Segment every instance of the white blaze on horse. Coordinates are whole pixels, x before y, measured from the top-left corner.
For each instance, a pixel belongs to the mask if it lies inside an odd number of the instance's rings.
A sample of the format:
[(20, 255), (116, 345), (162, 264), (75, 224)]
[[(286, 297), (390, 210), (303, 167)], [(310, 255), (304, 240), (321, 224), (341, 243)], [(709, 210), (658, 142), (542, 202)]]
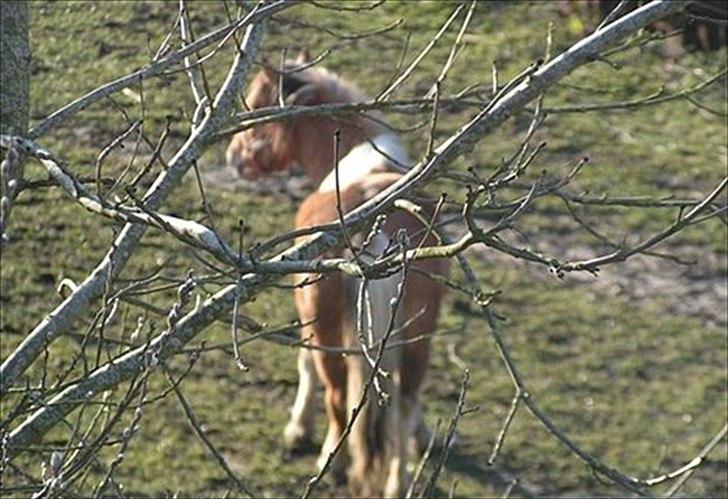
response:
[[(351, 211), (401, 178), (392, 164), (408, 165), (407, 154), (398, 137), (379, 121), (356, 113), (341, 119), (326, 115), (308, 116), (265, 124), (242, 132), (233, 137), (227, 151), (227, 161), (242, 177), (251, 178), (299, 165), (318, 188), (301, 204), (296, 217), (296, 229), (337, 221), (334, 135), (339, 130), (339, 188), (343, 212)], [(349, 458), (349, 485), (354, 494), (396, 496), (402, 495), (407, 483), (406, 470), (409, 448), (427, 438), (418, 402), (429, 359), (429, 335), (435, 331), (444, 287), (429, 276), (447, 274), (449, 263), (443, 259), (412, 262), (404, 284), (404, 293), (394, 321), (395, 333), (390, 343), (397, 346), (385, 350), (380, 368), (390, 374), (381, 386), (390, 396), (386, 406), (378, 405), (373, 390), (352, 428), (348, 441), (349, 456), (341, 451), (334, 462), (332, 471), (337, 478), (343, 478)], [(313, 400), (315, 389), (315, 370), (324, 386), (328, 429), (317, 464), (322, 467), (345, 429), (371, 372), (370, 365), (362, 355), (348, 355), (301, 348), (298, 359), (299, 385), (290, 420), (284, 433), (287, 444), (295, 447), (313, 434)], [(357, 300), (360, 280), (336, 272), (294, 290), (295, 302), (302, 325), (301, 336), (315, 346), (360, 349), (357, 329)], [(354, 85), (321, 68), (301, 68), (309, 60), (303, 52), (297, 60), (285, 62), (281, 72), (264, 68), (254, 79), (245, 103), (252, 109), (276, 107), (282, 96), (286, 105), (362, 102), (366, 97)], [(396, 295), (402, 274), (396, 273), (384, 278), (369, 280), (368, 287), (370, 314), (362, 314), (372, 356), (376, 357), (376, 343), (387, 333), (391, 317), (391, 301)], [(358, 255), (360, 259), (369, 263), (396, 245), (396, 233), (405, 230), (412, 246), (435, 244), (434, 238), (425, 231), (422, 223), (403, 211), (394, 211), (388, 215), (379, 232)], [(368, 231), (352, 238), (353, 245), (362, 244)], [(348, 253), (343, 248), (327, 253), (327, 257), (342, 256)]]

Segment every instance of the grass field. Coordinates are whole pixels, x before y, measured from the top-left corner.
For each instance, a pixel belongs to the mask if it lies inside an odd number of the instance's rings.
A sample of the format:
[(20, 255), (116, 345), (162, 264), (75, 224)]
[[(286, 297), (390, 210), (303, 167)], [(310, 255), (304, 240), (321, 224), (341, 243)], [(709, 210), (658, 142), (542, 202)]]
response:
[[(666, 259), (642, 256), (603, 269), (598, 277), (575, 275), (558, 280), (545, 269), (478, 247), (469, 252), (485, 287), (501, 291), (494, 309), (505, 318), (505, 338), (534, 399), (562, 430), (586, 451), (626, 474), (645, 478), (673, 470), (690, 461), (726, 421), (728, 413), (727, 308), (728, 245), (725, 225), (715, 219), (683, 231), (655, 249), (696, 263), (688, 266)], [(449, 422), (457, 401), (462, 372), (457, 357), (469, 366), (472, 379), (466, 402), (481, 409), (462, 417), (457, 441), (439, 481), (438, 494), (468, 497), (500, 497), (513, 479), (519, 479), (512, 496), (624, 496), (626, 492), (595, 475), (522, 407), (517, 414), (495, 466), (486, 464), (513, 396), (513, 387), (484, 322), (466, 296), (449, 294), (440, 326), (451, 333), (436, 338), (430, 375), (423, 397), (428, 423)], [(681, 99), (629, 111), (553, 113), (535, 136), (548, 144), (523, 181), (564, 174), (584, 155), (591, 159), (571, 188), (597, 196), (701, 197), (721, 181), (728, 169), (725, 77), (693, 98), (718, 114)], [(262, 497), (299, 496), (314, 471), (315, 454), (292, 456), (282, 448), (281, 435), (296, 388), (295, 350), (258, 340), (241, 349), (251, 371), (239, 372), (229, 351), (216, 350), (203, 354), (181, 387), (210, 438), (234, 471)], [(176, 2), (33, 2), (32, 7), (32, 117), (35, 122), (84, 93), (147, 63), (176, 17)], [(0, 285), (2, 360), (60, 299), (55, 288), (63, 278), (82, 281), (109, 247), (119, 226), (91, 215), (55, 187), (24, 192), (19, 198), (10, 223), (11, 244), (3, 247)], [(293, 6), (268, 27), (263, 52), (273, 61), (307, 46), (314, 54), (333, 48), (324, 63), (375, 96), (393, 74), (407, 33), (411, 36), (405, 60), (410, 62), (454, 9), (452, 2), (395, 2), (361, 13)], [(217, 497), (230, 489), (224, 474), (194, 434), (176, 398), (171, 394), (145, 409), (139, 436), (133, 439), (113, 477), (133, 496)], [(491, 84), (491, 62), (497, 61), (502, 83), (544, 54), (548, 23), (554, 22), (552, 53), (560, 53), (580, 37), (578, 22), (562, 17), (550, 2), (478, 3), (462, 52), (443, 86), (448, 95), (474, 83)], [(597, 61), (578, 70), (546, 95), (545, 108), (637, 99), (662, 89), (672, 92), (695, 85), (726, 68), (727, 52), (689, 53), (675, 61), (664, 60), (661, 41), (610, 56), (611, 64)], [(127, 126), (118, 108), (138, 116), (138, 103), (124, 93), (79, 114), (39, 141), (79, 176), (93, 176), (97, 153)], [(209, 184), (206, 189), (218, 229), (233, 242), (239, 218), (246, 220), (248, 245), (291, 228), (297, 204), (284, 194), (253, 192), (243, 184)], [(554, 255), (574, 257), (606, 252), (606, 248), (567, 217), (562, 203), (543, 198), (520, 221), (512, 239)], [(146, 133), (158, 138), (168, 117), (173, 127), (164, 154), (168, 160), (187, 135), (194, 104), (183, 72), (145, 83)], [(613, 240), (634, 244), (672, 223), (676, 210), (579, 207), (579, 214)], [(167, 259), (165, 274), (172, 283), (190, 267), (200, 276), (210, 272), (176, 240), (150, 229), (116, 285), (150, 272)], [(518, 146), (529, 120), (517, 116), (448, 168), (457, 172), (473, 167), (485, 176)], [(680, 492), (705, 497), (728, 497), (728, 450), (724, 439)], [(434, 83), (457, 31), (458, 20), (397, 93), (399, 97), (422, 95)], [(289, 290), (272, 288), (244, 307), (243, 312), (274, 328), (296, 319)], [(95, 311), (91, 309), (74, 330), (49, 346), (48, 384), (68, 365)], [(198, 219), (204, 215), (195, 178), (190, 174), (165, 204), (163, 212)], [(189, 4), (195, 35), (226, 22), (225, 8), (215, 1)], [(119, 321), (106, 329), (106, 338), (128, 340), (141, 309), (124, 304)], [(442, 114), (436, 138), (443, 140), (475, 114), (474, 109)], [(229, 49), (205, 66), (212, 89), (219, 86), (233, 54)], [(212, 146), (199, 161), (203, 176), (222, 167), (226, 143)], [(199, 336), (193, 347), (229, 342), (229, 327), (218, 323)], [(37, 480), (46, 451), (22, 454), (14, 463)], [(413, 158), (424, 154), (428, 126), (403, 136)], [(380, 36), (343, 40), (333, 34), (360, 33), (384, 27), (400, 17), (402, 24)], [(402, 128), (430, 118), (426, 115), (387, 115), (391, 123)], [(150, 303), (167, 309), (174, 300), (174, 289), (147, 296)], [(108, 173), (121, 170), (129, 153), (115, 152), (107, 160)], [(81, 492), (89, 493), (103, 476), (102, 466), (93, 469)], [(463, 191), (442, 178), (431, 191), (447, 190), (460, 201)], [(62, 446), (69, 432), (64, 428), (47, 435), (45, 443)], [(24, 485), (28, 480), (10, 468), (3, 478), (6, 485)], [(151, 377), (151, 395), (168, 388), (163, 374)], [(178, 355), (171, 364), (177, 376), (188, 366), (188, 355)], [(100, 452), (101, 463), (111, 463), (119, 449), (111, 446)], [(343, 492), (325, 481), (317, 493), (335, 497)], [(40, 382), (41, 361), (29, 371), (32, 384)], [(31, 163), (27, 175), (42, 179), (42, 167)], [(12, 395), (2, 401), (3, 419), (16, 400)], [(314, 28), (324, 24), (332, 34)], [(323, 438), (323, 418), (317, 436)]]

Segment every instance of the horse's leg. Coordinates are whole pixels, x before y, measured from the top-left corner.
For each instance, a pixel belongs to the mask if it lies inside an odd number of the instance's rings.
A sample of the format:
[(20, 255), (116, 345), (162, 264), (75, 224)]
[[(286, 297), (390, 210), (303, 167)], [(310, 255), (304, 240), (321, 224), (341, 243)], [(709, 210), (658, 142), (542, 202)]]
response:
[(404, 406), (401, 389), (401, 373), (397, 371), (394, 375), (394, 382), (391, 387), (390, 407), (387, 407), (387, 423), (396, 431), (390, 431), (387, 444), (390, 449), (387, 477), (383, 491), (384, 497), (391, 498), (402, 497), (408, 482), (407, 473), (409, 439), (408, 422), (402, 410)]
[(284, 431), (284, 439), (287, 446), (294, 449), (302, 447), (305, 443), (310, 441), (313, 433), (314, 413), (314, 399), (316, 385), (314, 360), (311, 350), (307, 348), (300, 348), (297, 362), (299, 381), (295, 401), (291, 409), (291, 418)]
[[(340, 275), (335, 275), (296, 289), (294, 295), (301, 323), (306, 325), (302, 327), (302, 338), (310, 339), (312, 346), (340, 348), (344, 345), (343, 330), (343, 320), (346, 304), (346, 295)], [(346, 385), (347, 381), (345, 361), (340, 354), (327, 352), (320, 350), (313, 350), (310, 357), (317, 373), (325, 388), (325, 405), (327, 417), (327, 432), (317, 463), (319, 470), (324, 466), (344, 430), (346, 423)], [(346, 454), (341, 451), (332, 464), (332, 472), (337, 480), (345, 477)]]
[(402, 415), (405, 426), (405, 430), (410, 437), (408, 443), (408, 452), (413, 456), (421, 456), (424, 452), (432, 436), (432, 432), (424, 420), (424, 413), (417, 397), (413, 397), (409, 394), (402, 397)]
[(443, 275), (447, 273), (447, 263), (439, 260), (429, 260), (417, 264), (418, 269), (424, 273), (411, 270), (407, 278), (403, 308), (404, 313), (403, 321), (410, 321), (404, 332), (405, 338), (412, 338), (424, 335), (423, 339), (404, 345), (402, 351), (402, 417), (405, 422), (404, 429), (408, 439), (413, 439), (417, 454), (423, 452), (431, 437), (431, 432), (424, 423), (423, 412), (419, 403), (419, 396), (426, 375), (430, 352), (430, 340), (429, 335), (435, 332), (441, 301), (444, 294), (444, 287), (431, 279), (426, 274), (438, 274)]
[[(330, 354), (317, 351), (314, 355), (317, 370), (323, 382), (325, 389), (325, 404), (328, 423), (327, 433), (317, 462), (317, 466), (320, 471), (329, 459), (347, 424), (346, 403), (346, 390), (347, 376), (345, 362), (340, 355)], [(347, 460), (346, 450), (340, 450), (331, 465), (332, 474), (338, 482), (343, 482), (346, 477), (345, 471)]]

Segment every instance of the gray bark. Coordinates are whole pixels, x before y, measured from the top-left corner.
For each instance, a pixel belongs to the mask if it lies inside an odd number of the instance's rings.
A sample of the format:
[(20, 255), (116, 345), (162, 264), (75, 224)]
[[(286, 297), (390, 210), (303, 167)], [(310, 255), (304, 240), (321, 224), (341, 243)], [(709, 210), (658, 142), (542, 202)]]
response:
[[(28, 30), (30, 16), (28, 3), (23, 1), (1, 1), (0, 9), (0, 133), (14, 135), (26, 135), (29, 119), (29, 96), (30, 50)], [(17, 193), (18, 181), (23, 175), (23, 157), (16, 151), (10, 151), (0, 165), (1, 178), (0, 183), (0, 235), (5, 239), (7, 222)]]
[(28, 28), (30, 15), (28, 3), (23, 1), (1, 1), (0, 6), (0, 70), (0, 130), (2, 134), (19, 135), (25, 135), (28, 127), (29, 113), (29, 85), (30, 49), (28, 33)]

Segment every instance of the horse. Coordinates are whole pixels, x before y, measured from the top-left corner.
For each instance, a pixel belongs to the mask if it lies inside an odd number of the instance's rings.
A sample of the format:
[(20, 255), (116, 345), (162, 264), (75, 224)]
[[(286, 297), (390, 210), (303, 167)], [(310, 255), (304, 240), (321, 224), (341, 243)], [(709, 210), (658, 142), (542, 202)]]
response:
[[(372, 364), (361, 355), (343, 355), (335, 350), (361, 348), (358, 328), (368, 332), (367, 347), (376, 355), (376, 345), (387, 334), (392, 334), (392, 348), (384, 349), (379, 368), (389, 375), (381, 379), (381, 388), (388, 396), (388, 404), (379, 404), (371, 393), (352, 425), (348, 440), (348, 456), (340, 451), (330, 466), (335, 479), (344, 481), (348, 467), (349, 488), (354, 495), (395, 497), (402, 495), (407, 484), (406, 465), (412, 447), (422, 449), (429, 438), (419, 402), (430, 353), (429, 338), (435, 330), (445, 288), (434, 276), (447, 276), (448, 260), (432, 259), (412, 262), (403, 281), (402, 270), (366, 282), (369, 312), (356, 315), (362, 280), (337, 272), (313, 279), (306, 275), (297, 275), (310, 282), (294, 288), (295, 303), (301, 324), (301, 338), (314, 348), (300, 348), (297, 365), (300, 383), (283, 436), (287, 445), (294, 448), (309, 440), (313, 430), (314, 372), (324, 385), (328, 429), (316, 465), (322, 470), (349, 423), (348, 417), (361, 401), (364, 387), (372, 374)], [(286, 122), (279, 120), (243, 131), (233, 137), (226, 153), (227, 165), (249, 180), (299, 165), (317, 189), (301, 203), (294, 224), (298, 230), (338, 220), (336, 172), (338, 176), (340, 208), (346, 214), (401, 178), (401, 168), (410, 163), (399, 137), (388, 129), (380, 119), (357, 114), (344, 119), (324, 115), (300, 117)], [(312, 66), (305, 50), (294, 60), (286, 61), (278, 71), (265, 65), (252, 81), (244, 103), (252, 110), (284, 105), (307, 106), (329, 103), (351, 103), (365, 101), (365, 94), (353, 84), (323, 68)], [(356, 258), (368, 264), (408, 237), (410, 248), (437, 243), (432, 234), (412, 215), (398, 209), (389, 214), (376, 232), (367, 233), (371, 227), (351, 237), (349, 246), (327, 252), (326, 257), (352, 256), (351, 249), (358, 246)], [(432, 203), (424, 203), (424, 216), (432, 216)], [(338, 139), (339, 158), (332, 157)], [(391, 305), (399, 297), (401, 307)]]

